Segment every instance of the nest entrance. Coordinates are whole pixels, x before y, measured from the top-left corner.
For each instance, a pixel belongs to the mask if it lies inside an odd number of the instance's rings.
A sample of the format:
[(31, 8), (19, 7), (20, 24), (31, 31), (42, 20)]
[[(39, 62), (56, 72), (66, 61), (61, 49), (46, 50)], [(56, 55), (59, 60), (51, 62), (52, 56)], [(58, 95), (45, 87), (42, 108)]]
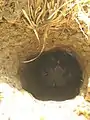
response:
[(53, 49), (53, 50), (45, 52), (36, 60), (32, 62), (25, 64), (20, 68), (20, 77), (23, 88), (33, 95), (36, 98), (40, 100), (53, 100), (58, 101), (56, 100), (62, 101), (60, 100), (65, 100), (73, 98), (80, 93), (80, 88), (82, 84), (82, 75), (83, 73), (78, 61), (77, 60), (75, 55), (73, 54), (71, 54), (64, 50), (57, 49)]

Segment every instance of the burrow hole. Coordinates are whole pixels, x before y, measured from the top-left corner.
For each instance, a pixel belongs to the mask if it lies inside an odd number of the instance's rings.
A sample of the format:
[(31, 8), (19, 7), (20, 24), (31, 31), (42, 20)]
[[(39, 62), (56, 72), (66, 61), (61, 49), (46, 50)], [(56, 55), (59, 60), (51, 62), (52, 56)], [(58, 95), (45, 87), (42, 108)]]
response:
[(45, 52), (43, 52), (41, 56), (39, 58), (32, 62), (21, 65), (20, 70), (19, 68), (21, 83), (23, 88), (33, 95), (36, 99), (43, 100), (47, 100), (60, 101), (69, 99), (73, 98), (80, 93), (80, 89), (83, 82), (82, 81), (82, 75), (83, 73), (80, 65), (77, 59), (76, 58), (75, 54), (72, 54), (64, 50), (58, 49), (53, 49), (53, 50)]

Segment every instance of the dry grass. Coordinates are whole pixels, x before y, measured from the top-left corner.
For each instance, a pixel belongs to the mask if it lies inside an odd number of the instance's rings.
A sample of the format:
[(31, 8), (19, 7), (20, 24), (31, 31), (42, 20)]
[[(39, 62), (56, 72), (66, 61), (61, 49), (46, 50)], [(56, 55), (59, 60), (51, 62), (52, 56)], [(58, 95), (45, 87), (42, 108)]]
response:
[[(46, 24), (47, 24), (47, 28), (46, 28), (45, 32), (45, 36), (44, 34), (45, 37), (47, 33), (46, 31), (48, 31), (47, 29), (51, 27), (50, 26), (54, 23), (57, 23), (65, 19), (63, 18), (67, 17), (67, 15), (72, 19), (74, 19), (77, 23), (81, 31), (86, 38), (87, 39), (88, 39), (88, 35), (90, 35), (90, 0), (41, 0), (43, 1), (39, 0), (28, 0), (28, 5), (27, 3), (28, 11), (27, 13), (23, 8), (22, 11), (25, 18), (25, 23), (27, 23), (30, 29), (32, 29), (34, 31), (40, 46), (40, 42), (39, 33), (37, 32), (37, 28), (42, 26)], [(30, 62), (36, 59), (40, 56), (43, 51), (45, 47), (45, 45), (46, 37), (44, 39), (44, 44), (39, 54), (36, 58), (33, 59), (28, 61), (24, 61), (24, 63)], [(85, 27), (84, 29), (82, 25), (81, 24), (82, 21), (84, 25), (85, 23)], [(68, 21), (68, 18), (67, 19)]]

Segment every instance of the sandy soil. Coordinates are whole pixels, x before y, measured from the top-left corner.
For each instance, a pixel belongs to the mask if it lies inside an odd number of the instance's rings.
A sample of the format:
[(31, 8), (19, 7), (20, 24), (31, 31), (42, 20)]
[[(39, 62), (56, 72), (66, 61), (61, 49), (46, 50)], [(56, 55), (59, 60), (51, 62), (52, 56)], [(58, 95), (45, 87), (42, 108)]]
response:
[(56, 120), (54, 119), (61, 120), (59, 119), (68, 120), (90, 120), (90, 104), (84, 100), (85, 99), (81, 96), (77, 96), (77, 97), (73, 99), (60, 102), (52, 101), (47, 101), (45, 102), (36, 100), (34, 97), (25, 91), (19, 91), (15, 88), (10, 87), (8, 84), (3, 83), (1, 84), (0, 85), (0, 93), (3, 93), (1, 94), (0, 95), (0, 119), (3, 120), (21, 120), (19, 119), (26, 120), (24, 119), (31, 120)]
[[(45, 29), (47, 26), (47, 24), (42, 27), (39, 27), (37, 30), (39, 34), (40, 42), (41, 42), (40, 47), (38, 41), (33, 31), (29, 29), (29, 28), (25, 23), (22, 14), (22, 8), (25, 8), (26, 12), (27, 10), (27, 2), (26, 0), (22, 2), (21, 0), (18, 0), (18, 2), (14, 0), (10, 0), (6, 1), (7, 0), (1, 0), (0, 3), (0, 82), (5, 82), (20, 89), (22, 88), (20, 81), (20, 79), (18, 73), (19, 66), (23, 65), (22, 64), (22, 61), (25, 60), (33, 55), (36, 55), (41, 49), (44, 42), (44, 40), (43, 38)], [(48, 30), (48, 36), (45, 43), (46, 44), (45, 47), (44, 51), (47, 51), (53, 48), (58, 47), (59, 47), (66, 50), (70, 52), (74, 51), (76, 55), (78, 60), (80, 63), (83, 70), (83, 75), (84, 81), (83, 90), (85, 90), (84, 93), (86, 91), (87, 83), (90, 73), (90, 43), (89, 41), (90, 39), (87, 40), (80, 30), (77, 23), (76, 22), (72, 20), (68, 20), (68, 22), (65, 18), (62, 22), (62, 24), (60, 23), (55, 23), (55, 25), (53, 24)]]

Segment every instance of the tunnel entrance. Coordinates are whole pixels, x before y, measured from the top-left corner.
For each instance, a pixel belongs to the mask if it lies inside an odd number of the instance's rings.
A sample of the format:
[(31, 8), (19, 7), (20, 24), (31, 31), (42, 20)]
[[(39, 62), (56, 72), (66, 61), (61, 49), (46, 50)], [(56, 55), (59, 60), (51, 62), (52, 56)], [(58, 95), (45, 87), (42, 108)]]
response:
[(39, 58), (32, 62), (25, 64), (21, 65), (20, 70), (19, 68), (21, 83), (23, 88), (33, 95), (36, 99), (43, 100), (49, 100), (60, 101), (69, 99), (73, 98), (80, 93), (80, 88), (82, 84), (83, 81), (81, 80), (83, 79), (82, 76), (83, 73), (78, 61), (77, 60), (75, 54), (72, 54), (64, 50), (57, 49), (53, 49), (53, 50), (46, 52), (42, 53), (42, 54)]

